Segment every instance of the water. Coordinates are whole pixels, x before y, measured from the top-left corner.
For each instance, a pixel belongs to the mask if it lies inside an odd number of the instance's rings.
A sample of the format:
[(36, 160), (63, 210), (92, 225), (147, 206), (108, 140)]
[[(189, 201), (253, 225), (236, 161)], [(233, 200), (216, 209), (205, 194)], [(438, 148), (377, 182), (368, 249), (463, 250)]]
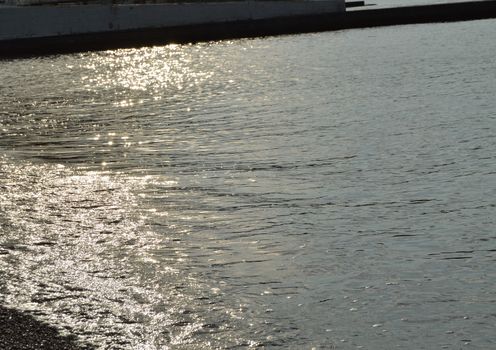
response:
[(76, 54), (0, 62), (0, 302), (26, 311), (102, 349), (189, 349), (258, 347), (292, 349), (486, 349), (495, 348), (496, 298), (496, 209), (496, 104), (495, 21), (485, 21), (405, 26), (197, 44)]

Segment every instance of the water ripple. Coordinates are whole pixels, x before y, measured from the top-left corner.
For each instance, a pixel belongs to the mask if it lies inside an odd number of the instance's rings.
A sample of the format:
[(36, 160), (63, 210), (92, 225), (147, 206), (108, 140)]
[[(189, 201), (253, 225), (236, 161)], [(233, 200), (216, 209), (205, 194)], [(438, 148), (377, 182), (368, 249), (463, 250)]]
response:
[(385, 345), (402, 348), (493, 348), (495, 207), (496, 187), (494, 103), (494, 26), (492, 21), (471, 22), (388, 28), (87, 53), (0, 62), (0, 302), (26, 311), (102, 349), (308, 348), (383, 349)]

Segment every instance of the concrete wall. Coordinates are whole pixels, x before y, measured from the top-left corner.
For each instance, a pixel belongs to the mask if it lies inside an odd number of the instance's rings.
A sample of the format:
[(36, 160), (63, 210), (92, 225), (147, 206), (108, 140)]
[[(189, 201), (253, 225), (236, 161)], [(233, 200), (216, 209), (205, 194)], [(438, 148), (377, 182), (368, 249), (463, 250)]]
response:
[(0, 40), (45, 37), (64, 35), (150, 28), (161, 28), (165, 27), (241, 21), (255, 19), (266, 19), (302, 15), (320, 14), (346, 11), (344, 0), (315, 0), (313, 1), (251, 1), (208, 3), (143, 4), (139, 5), (70, 5), (19, 7), (0, 6)]

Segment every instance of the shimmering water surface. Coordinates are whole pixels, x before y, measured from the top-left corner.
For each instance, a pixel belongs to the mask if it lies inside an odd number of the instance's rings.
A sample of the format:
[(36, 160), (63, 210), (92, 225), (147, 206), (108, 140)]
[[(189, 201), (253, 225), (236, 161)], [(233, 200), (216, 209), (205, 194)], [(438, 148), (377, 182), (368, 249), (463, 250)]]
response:
[(76, 54), (0, 62), (0, 302), (33, 314), (101, 349), (196, 349), (263, 347), (267, 348), (320, 349), (491, 349), (496, 347), (496, 214), (496, 21), (482, 21), (393, 27), (244, 40)]

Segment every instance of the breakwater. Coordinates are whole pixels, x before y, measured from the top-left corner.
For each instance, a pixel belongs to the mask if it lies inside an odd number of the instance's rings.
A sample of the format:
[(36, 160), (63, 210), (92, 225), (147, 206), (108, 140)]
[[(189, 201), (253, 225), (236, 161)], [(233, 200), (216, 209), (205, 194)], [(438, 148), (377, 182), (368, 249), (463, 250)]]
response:
[(257, 30), (259, 35), (263, 35), (268, 30), (257, 26), (281, 18), (292, 18), (345, 12), (345, 0), (303, 1), (251, 1), (231, 1), (160, 3), (154, 4), (67, 4), (32, 6), (0, 6), (0, 54), (37, 53), (64, 51), (74, 51), (160, 44), (174, 42), (184, 42), (199, 41), (251, 35)]
[[(406, 24), (471, 20), (492, 18), (496, 18), (496, 1), (477, 1), (471, 2), (439, 4), (390, 8), (365, 9), (343, 12), (336, 1), (335, 13), (328, 6), (318, 5), (319, 2), (308, 2), (304, 5), (318, 6), (304, 11), (301, 2), (299, 11), (289, 11), (286, 15), (278, 16), (277, 11), (283, 7), (271, 8), (268, 16), (238, 16), (231, 20), (202, 21), (198, 19), (189, 22), (181, 21), (172, 22), (168, 26), (138, 27), (121, 28), (117, 30), (71, 33), (62, 35), (0, 40), (0, 57), (4, 57), (58, 53), (146, 46), (173, 43), (186, 43), (227, 39), (336, 30)], [(265, 3), (260, 9), (260, 14), (269, 9)], [(111, 28), (112, 24), (104, 23)]]

